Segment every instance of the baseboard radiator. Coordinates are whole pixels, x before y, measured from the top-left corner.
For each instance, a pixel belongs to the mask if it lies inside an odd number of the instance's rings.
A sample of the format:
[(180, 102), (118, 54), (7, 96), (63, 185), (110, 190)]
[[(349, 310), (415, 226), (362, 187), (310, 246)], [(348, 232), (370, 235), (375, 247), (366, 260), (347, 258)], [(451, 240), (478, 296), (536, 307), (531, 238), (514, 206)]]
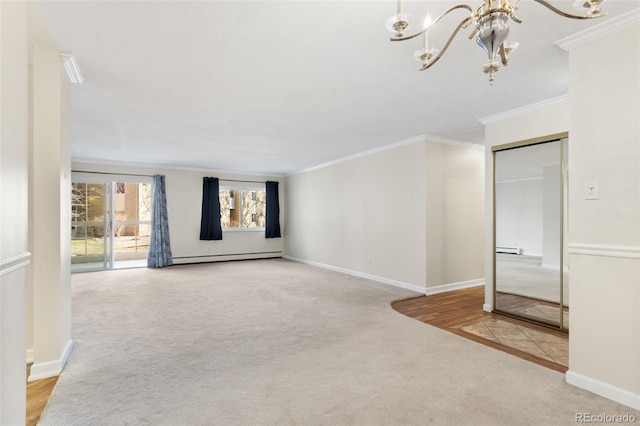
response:
[(522, 254), (522, 250), (521, 248), (513, 247), (496, 247), (496, 253), (500, 253), (513, 254), (520, 255)]

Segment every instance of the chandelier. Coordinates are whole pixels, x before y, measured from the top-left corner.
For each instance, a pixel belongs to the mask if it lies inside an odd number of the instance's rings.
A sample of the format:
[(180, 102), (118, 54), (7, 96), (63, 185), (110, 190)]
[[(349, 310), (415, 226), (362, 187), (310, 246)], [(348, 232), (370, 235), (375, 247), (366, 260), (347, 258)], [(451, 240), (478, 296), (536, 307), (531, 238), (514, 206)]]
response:
[[(414, 58), (422, 63), (420, 70), (424, 71), (434, 65), (446, 51), (460, 30), (473, 26), (469, 39), (475, 38), (477, 43), (487, 53), (489, 61), (481, 68), (489, 76), (489, 83), (493, 83), (494, 75), (499, 69), (501, 65), (507, 65), (509, 54), (518, 47), (518, 42), (508, 41), (509, 29), (508, 21), (510, 17), (515, 23), (522, 23), (521, 19), (516, 15), (518, 0), (485, 0), (483, 4), (474, 11), (469, 5), (461, 4), (451, 7), (433, 20), (427, 15), (421, 30), (408, 35), (404, 34), (414, 26), (412, 16), (402, 10), (402, 0), (397, 0), (397, 14), (389, 18), (386, 24), (387, 28), (394, 34), (389, 40), (394, 41), (404, 41), (423, 35), (423, 47), (415, 52)], [(429, 46), (428, 34), (432, 27), (448, 14), (459, 9), (467, 11), (466, 17), (458, 24), (441, 50)], [(567, 18), (578, 19), (588, 19), (600, 17), (607, 14), (601, 11), (600, 6), (605, 0), (577, 0), (573, 6), (588, 9), (585, 15), (577, 15), (561, 10), (544, 0), (533, 0), (554, 12)]]

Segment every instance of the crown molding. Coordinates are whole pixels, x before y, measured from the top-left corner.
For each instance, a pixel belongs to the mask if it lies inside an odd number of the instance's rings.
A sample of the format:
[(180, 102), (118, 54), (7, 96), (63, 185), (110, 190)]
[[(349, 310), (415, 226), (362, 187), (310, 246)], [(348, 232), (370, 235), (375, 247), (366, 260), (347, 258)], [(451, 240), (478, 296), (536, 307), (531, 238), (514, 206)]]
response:
[(554, 44), (566, 51), (570, 51), (574, 49), (606, 37), (631, 27), (640, 23), (640, 9), (636, 9), (592, 26), (587, 29), (578, 32), (558, 40)]
[(382, 152), (398, 148), (404, 146), (425, 141), (425, 135), (419, 135), (397, 142), (364, 151), (327, 162), (314, 166), (289, 173), (285, 176), (291, 176), (321, 169), (332, 166), (337, 164)]
[(484, 125), (492, 124), (538, 111), (546, 109), (551, 107), (564, 105), (568, 103), (568, 95), (563, 95), (526, 106), (507, 111), (498, 114), (478, 119)]
[(483, 151), (485, 150), (484, 145), (477, 144), (425, 134), (416, 136), (400, 141), (357, 153), (314, 166), (289, 173), (285, 176), (291, 176), (316, 170), (332, 166), (344, 162), (386, 151), (391, 150), (408, 145), (420, 142), (433, 142), (463, 147), (476, 150)]
[(427, 134), (425, 137), (427, 142), (433, 142), (450, 145), (463, 147), (480, 151), (485, 151), (485, 146), (483, 145), (467, 142), (452, 139), (444, 138)]

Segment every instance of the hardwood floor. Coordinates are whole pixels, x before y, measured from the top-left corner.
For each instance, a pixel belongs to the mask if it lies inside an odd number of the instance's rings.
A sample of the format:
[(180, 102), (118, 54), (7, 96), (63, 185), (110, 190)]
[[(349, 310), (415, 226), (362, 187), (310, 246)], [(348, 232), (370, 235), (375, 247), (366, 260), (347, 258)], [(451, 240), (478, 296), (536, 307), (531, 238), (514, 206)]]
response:
[(462, 327), (491, 319), (497, 319), (526, 327), (568, 340), (568, 333), (553, 329), (507, 316), (483, 311), (484, 297), (484, 287), (480, 286), (429, 296), (424, 296), (393, 302), (392, 307), (397, 311), (410, 317), (502, 351), (563, 373), (567, 371), (567, 366), (544, 359), (499, 343), (463, 331)]
[[(26, 383), (27, 392), (26, 415), (26, 426), (35, 426), (39, 420), (58, 379), (58, 376), (34, 381)], [(29, 374), (30, 364), (27, 367), (27, 377)]]

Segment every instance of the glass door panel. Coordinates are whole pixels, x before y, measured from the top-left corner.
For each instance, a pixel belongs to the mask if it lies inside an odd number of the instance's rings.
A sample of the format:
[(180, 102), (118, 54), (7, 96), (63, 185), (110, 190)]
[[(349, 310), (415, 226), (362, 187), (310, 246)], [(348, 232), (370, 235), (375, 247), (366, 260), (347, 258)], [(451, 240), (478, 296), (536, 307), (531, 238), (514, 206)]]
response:
[(110, 258), (110, 247), (108, 213), (109, 199), (109, 185), (104, 183), (74, 183), (72, 184), (71, 229), (71, 265), (72, 271), (100, 270), (108, 267)]
[(114, 267), (146, 266), (146, 261), (149, 245), (151, 210), (151, 187), (150, 183), (132, 182), (115, 182), (113, 200), (114, 198), (113, 243), (113, 251)]

